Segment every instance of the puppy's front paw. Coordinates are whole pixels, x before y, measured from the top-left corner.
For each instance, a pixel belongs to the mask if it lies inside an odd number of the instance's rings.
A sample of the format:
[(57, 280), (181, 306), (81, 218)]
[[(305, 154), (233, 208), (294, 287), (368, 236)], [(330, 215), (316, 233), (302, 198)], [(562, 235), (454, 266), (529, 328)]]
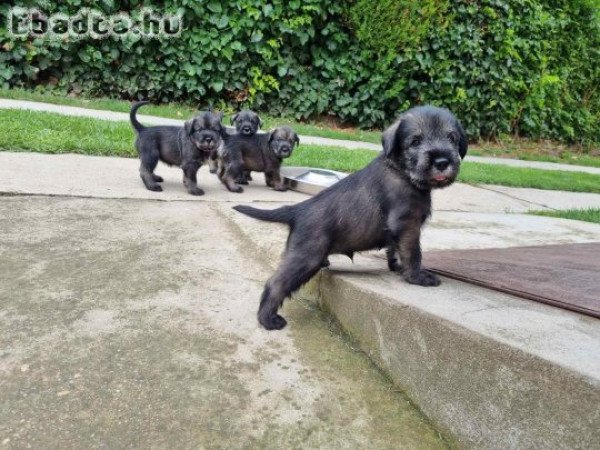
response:
[(259, 322), (265, 329), (270, 330), (280, 330), (284, 328), (287, 324), (287, 322), (282, 316), (277, 314), (274, 314), (266, 317), (259, 316)]
[(159, 182), (159, 183), (164, 181), (164, 180), (161, 176), (153, 174), (152, 177), (155, 182)]
[(426, 270), (421, 270), (417, 272), (404, 273), (405, 280), (409, 283), (427, 287), (434, 286), (440, 286), (441, 282), (440, 278), (436, 275)]
[(286, 187), (282, 185), (280, 186), (276, 186), (275, 185), (274, 190), (278, 191), (283, 192), (287, 191), (287, 187)]
[(196, 188), (192, 188), (188, 189), (189, 194), (197, 196), (201, 196), (204, 195), (205, 192), (201, 189), (197, 187)]
[(238, 193), (243, 193), (244, 190), (243, 189), (241, 186), (237, 186), (234, 188), (230, 189), (231, 192)]
[(158, 184), (154, 184), (152, 185), (146, 185), (147, 189), (151, 191), (158, 192), (164, 191), (163, 190), (163, 188)]

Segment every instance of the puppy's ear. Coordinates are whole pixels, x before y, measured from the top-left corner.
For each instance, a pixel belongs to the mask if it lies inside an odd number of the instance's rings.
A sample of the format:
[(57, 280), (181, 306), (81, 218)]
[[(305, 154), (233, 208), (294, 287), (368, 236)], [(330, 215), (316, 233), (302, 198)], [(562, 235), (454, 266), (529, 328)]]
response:
[(193, 131), (193, 127), (195, 119), (196, 118), (192, 118), (185, 122), (184, 127), (186, 133), (189, 137), (191, 135)]
[(233, 125), (237, 119), (237, 118), (239, 114), (240, 113), (236, 113), (236, 114), (232, 116), (230, 121), (231, 123), (231, 125)]
[(300, 143), (300, 140), (298, 134), (294, 132), (294, 135), (293, 140), (297, 147)]
[(464, 158), (467, 152), (468, 144), (468, 140), (465, 132), (460, 122), (457, 121), (456, 125), (457, 131), (458, 129), (459, 137), (458, 148), (461, 159), (465, 159)]
[(385, 130), (382, 136), (382, 143), (384, 155), (388, 158), (397, 153), (398, 148), (400, 144), (398, 137), (398, 132), (400, 124), (403, 119), (399, 119), (393, 124)]
[(271, 143), (275, 135), (276, 128), (271, 130), (267, 133), (268, 137), (268, 142)]

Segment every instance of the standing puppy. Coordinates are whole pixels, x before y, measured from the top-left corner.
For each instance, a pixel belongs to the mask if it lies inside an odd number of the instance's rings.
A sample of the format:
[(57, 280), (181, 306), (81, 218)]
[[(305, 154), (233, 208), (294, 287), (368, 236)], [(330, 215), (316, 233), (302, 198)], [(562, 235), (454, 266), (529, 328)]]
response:
[(135, 103), (131, 109), (130, 116), (131, 123), (137, 134), (137, 138), (135, 143), (140, 159), (140, 176), (146, 188), (152, 191), (163, 191), (159, 183), (163, 181), (162, 177), (153, 173), (159, 161), (180, 167), (183, 171), (183, 182), (188, 192), (193, 195), (203, 195), (204, 191), (197, 186), (197, 173), (202, 164), (208, 159), (210, 154), (218, 147), (225, 132), (225, 128), (221, 123), (223, 113), (202, 112), (186, 122), (183, 127), (167, 126), (144, 127), (136, 118), (136, 113), (139, 108), (149, 102), (144, 101)]
[(246, 171), (264, 172), (267, 185), (279, 191), (287, 190), (280, 175), (280, 170), (282, 159), (291, 156), (294, 146), (299, 144), (299, 137), (291, 128), (285, 126), (274, 129), (267, 133), (247, 136), (240, 134), (228, 136), (224, 144), (219, 150), (219, 169), (218, 174), (219, 178), (231, 192), (241, 192), (244, 190), (236, 183)]
[[(250, 110), (244, 110), (231, 117), (231, 123), (235, 128), (235, 133), (244, 136), (251, 136), (257, 133), (259, 129), (262, 125), (262, 121), (256, 113)], [(218, 155), (217, 151), (213, 151), (209, 160), (210, 173), (216, 173), (218, 169)], [(249, 179), (251, 182), (250, 172), (246, 172), (240, 181), (245, 185)]]
[(277, 271), (267, 282), (260, 301), (258, 320), (267, 330), (282, 329), (287, 321), (277, 313), (285, 298), (311, 279), (327, 261), (328, 254), (343, 254), (351, 256), (356, 252), (386, 247), (390, 271), (399, 271), (407, 282), (424, 286), (436, 286), (440, 284), (439, 277), (421, 268), (420, 232), (423, 224), (431, 214), (431, 189), (449, 186), (457, 177), (461, 161), (467, 151), (467, 140), (461, 124), (448, 110), (430, 106), (411, 108), (383, 133), (383, 152), (365, 168), (345, 178), (312, 198), (292, 206), (286, 206), (272, 210), (263, 210), (247, 206), (235, 206), (236, 210), (258, 219), (289, 224), (290, 230), (285, 253)]

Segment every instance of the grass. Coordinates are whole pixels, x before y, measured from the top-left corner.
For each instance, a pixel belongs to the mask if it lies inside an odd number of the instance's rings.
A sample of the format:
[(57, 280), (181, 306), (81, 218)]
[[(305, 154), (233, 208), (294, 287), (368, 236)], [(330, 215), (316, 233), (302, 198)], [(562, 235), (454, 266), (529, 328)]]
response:
[[(115, 122), (68, 116), (58, 114), (20, 110), (0, 110), (0, 121), (3, 125), (4, 132), (0, 135), (0, 149), (16, 151), (35, 151), (49, 153), (77, 153), (95, 155), (135, 157), (136, 153), (133, 146), (134, 134), (128, 122)], [(600, 175), (583, 173), (510, 167), (506, 166), (467, 162), (463, 164), (459, 180), (470, 184), (494, 184), (508, 186), (537, 188), (542, 189), (600, 193)], [(379, 153), (369, 150), (349, 150), (344, 148), (309, 145), (301, 145), (284, 164), (325, 168), (347, 172), (353, 172), (367, 165)]]
[[(35, 101), (63, 105), (119, 112), (129, 112), (132, 104), (128, 101), (103, 98), (70, 97), (63, 94), (48, 92), (39, 92), (20, 89), (0, 89), (0, 98)], [(381, 132), (375, 131), (366, 131), (353, 128), (332, 128), (325, 123), (307, 122), (302, 122), (289, 118), (278, 118), (261, 114), (264, 129), (269, 129), (279, 125), (288, 125), (294, 128), (299, 134), (337, 139), (341, 139), (377, 143), (381, 143)], [(191, 116), (197, 111), (197, 107), (178, 103), (170, 103), (158, 105), (145, 105), (139, 113), (155, 116), (178, 119), (185, 119)], [(227, 114), (224, 121), (229, 125), (229, 119), (232, 114)]]
[[(470, 154), (480, 156), (491, 156), (527, 160), (600, 167), (600, 148), (594, 147), (569, 146), (551, 141), (536, 141), (505, 136), (494, 142), (482, 142), (471, 146)], [(381, 140), (381, 131), (366, 131), (354, 128), (344, 128), (336, 127), (332, 121), (300, 121), (290, 118), (273, 117), (261, 113), (264, 124), (263, 128), (267, 129), (280, 125), (288, 125), (293, 127), (299, 134), (338, 139), (369, 142), (379, 144)], [(129, 112), (131, 103), (129, 101), (104, 98), (70, 97), (56, 91), (32, 91), (21, 89), (0, 89), (0, 98), (18, 99), (121, 112)], [(193, 115), (196, 110), (196, 106), (177, 103), (169, 103), (158, 105), (147, 105), (142, 109), (142, 113), (155, 116), (179, 119), (184, 119)], [(230, 116), (226, 115), (226, 124)]]
[(589, 208), (587, 209), (574, 209), (551, 211), (534, 211), (530, 213), (536, 215), (577, 220), (595, 223), (600, 223), (600, 208)]

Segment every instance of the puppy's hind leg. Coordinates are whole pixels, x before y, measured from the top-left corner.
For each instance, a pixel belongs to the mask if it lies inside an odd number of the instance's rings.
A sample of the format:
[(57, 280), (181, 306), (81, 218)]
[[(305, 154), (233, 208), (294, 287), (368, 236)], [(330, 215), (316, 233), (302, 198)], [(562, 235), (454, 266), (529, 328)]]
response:
[(147, 148), (139, 148), (140, 164), (140, 176), (146, 188), (152, 191), (162, 191), (162, 187), (157, 182), (163, 181), (162, 178), (153, 173), (159, 161), (159, 153), (158, 149), (153, 147)]
[(268, 330), (278, 330), (284, 328), (288, 322), (280, 315), (276, 313), (285, 299), (307, 282), (320, 270), (322, 262), (326, 255), (317, 252), (307, 255), (305, 251), (299, 251), (288, 251), (285, 256), (277, 271), (266, 284), (261, 299), (258, 317), (259, 323)]

